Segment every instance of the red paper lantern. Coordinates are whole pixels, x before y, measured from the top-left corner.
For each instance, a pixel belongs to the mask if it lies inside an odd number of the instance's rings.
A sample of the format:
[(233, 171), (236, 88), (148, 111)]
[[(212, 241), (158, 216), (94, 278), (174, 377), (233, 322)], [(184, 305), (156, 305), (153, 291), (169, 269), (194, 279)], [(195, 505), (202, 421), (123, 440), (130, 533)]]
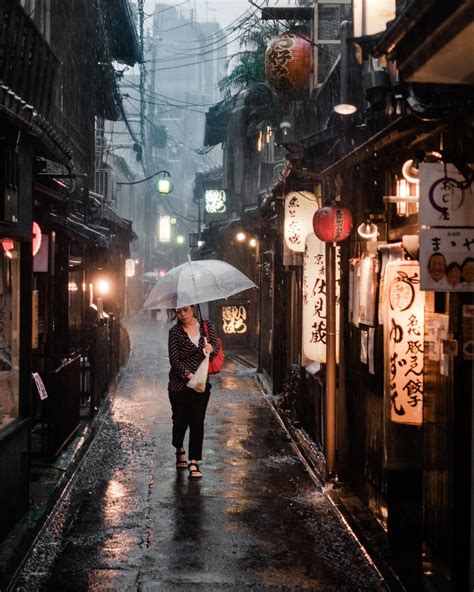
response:
[(33, 233), (32, 249), (33, 255), (34, 256), (37, 254), (41, 246), (42, 238), (42, 233), (40, 228), (37, 222), (33, 221), (32, 231)]
[(301, 99), (309, 89), (311, 66), (311, 44), (301, 36), (292, 32), (287, 32), (273, 38), (268, 44), (265, 55), (265, 69), (267, 81), (270, 86), (276, 93), (293, 100)]
[(313, 217), (313, 228), (316, 235), (320, 240), (327, 242), (340, 242), (346, 239), (349, 235), (352, 229), (353, 222), (351, 212), (346, 208), (340, 205), (334, 204), (320, 208), (316, 211)]

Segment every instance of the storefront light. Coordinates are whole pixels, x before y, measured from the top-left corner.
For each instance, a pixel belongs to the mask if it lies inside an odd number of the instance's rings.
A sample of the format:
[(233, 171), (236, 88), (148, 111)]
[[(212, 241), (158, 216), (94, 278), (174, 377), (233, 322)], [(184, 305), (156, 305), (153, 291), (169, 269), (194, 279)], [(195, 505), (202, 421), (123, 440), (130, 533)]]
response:
[(351, 104), (345, 103), (340, 103), (342, 104), (338, 104), (333, 107), (334, 112), (340, 115), (347, 116), (354, 114), (357, 110), (356, 106)]
[(236, 240), (240, 242), (243, 242), (246, 238), (246, 234), (244, 232), (240, 231), (236, 234)]
[(405, 179), (410, 183), (415, 184), (419, 184), (419, 169), (415, 165), (414, 159), (409, 159), (402, 165), (402, 173)]
[(109, 294), (111, 289), (110, 283), (108, 280), (102, 279), (97, 281), (96, 285), (97, 291), (99, 294), (103, 296)]
[(256, 248), (257, 244), (257, 240), (255, 238), (251, 238), (249, 241), (249, 246), (253, 248)]
[(180, 245), (184, 244), (185, 240), (183, 235), (178, 235), (176, 239), (177, 244), (181, 244)]
[(374, 223), (369, 220), (359, 225), (357, 231), (359, 236), (364, 240), (371, 241), (375, 241), (378, 236), (378, 228)]

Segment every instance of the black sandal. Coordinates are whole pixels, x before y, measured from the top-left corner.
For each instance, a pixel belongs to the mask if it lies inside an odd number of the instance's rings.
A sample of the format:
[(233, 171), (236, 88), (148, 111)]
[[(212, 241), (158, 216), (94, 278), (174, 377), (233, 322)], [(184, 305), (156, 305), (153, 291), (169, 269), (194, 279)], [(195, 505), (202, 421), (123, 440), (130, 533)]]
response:
[(186, 453), (184, 449), (180, 451), (176, 450), (176, 468), (179, 469), (186, 469), (187, 467)]
[(188, 465), (189, 476), (193, 478), (200, 478), (202, 477), (202, 473), (197, 462), (190, 462)]

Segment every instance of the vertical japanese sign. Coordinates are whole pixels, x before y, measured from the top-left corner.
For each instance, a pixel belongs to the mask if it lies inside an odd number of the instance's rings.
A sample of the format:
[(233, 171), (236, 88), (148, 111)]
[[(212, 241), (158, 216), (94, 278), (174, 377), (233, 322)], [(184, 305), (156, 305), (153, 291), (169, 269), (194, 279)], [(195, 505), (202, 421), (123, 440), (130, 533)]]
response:
[(317, 203), (315, 195), (309, 192), (297, 191), (288, 193), (285, 199), (285, 212), (284, 233), (285, 243), (290, 250), (298, 252), (305, 252), (305, 240), (308, 235), (313, 232), (313, 228), (312, 224), (313, 216), (317, 209)]
[(420, 269), (417, 261), (401, 261), (387, 264), (385, 271), (386, 307), (385, 324), (384, 331), (388, 354), (386, 361), (386, 390), (391, 402), (391, 420), (396, 423), (416, 425), (421, 425), (423, 420), (423, 394), (424, 390), (423, 369), (424, 327), (424, 293), (420, 289)]
[[(326, 268), (325, 243), (317, 238), (313, 233), (306, 238), (306, 246), (304, 254), (303, 291), (302, 338), (304, 356), (310, 360), (322, 363), (326, 363), (327, 324), (326, 319)], [(339, 361), (339, 305), (340, 283), (340, 249), (336, 247), (336, 360)]]

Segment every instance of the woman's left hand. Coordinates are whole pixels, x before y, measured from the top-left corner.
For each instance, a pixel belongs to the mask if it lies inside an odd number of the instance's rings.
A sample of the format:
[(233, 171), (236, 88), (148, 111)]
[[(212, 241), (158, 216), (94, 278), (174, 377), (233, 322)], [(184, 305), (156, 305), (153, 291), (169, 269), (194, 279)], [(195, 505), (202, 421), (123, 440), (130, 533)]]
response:
[(211, 353), (215, 350), (214, 349), (212, 345), (208, 343), (206, 343), (204, 347), (204, 350), (205, 352), (210, 354)]

